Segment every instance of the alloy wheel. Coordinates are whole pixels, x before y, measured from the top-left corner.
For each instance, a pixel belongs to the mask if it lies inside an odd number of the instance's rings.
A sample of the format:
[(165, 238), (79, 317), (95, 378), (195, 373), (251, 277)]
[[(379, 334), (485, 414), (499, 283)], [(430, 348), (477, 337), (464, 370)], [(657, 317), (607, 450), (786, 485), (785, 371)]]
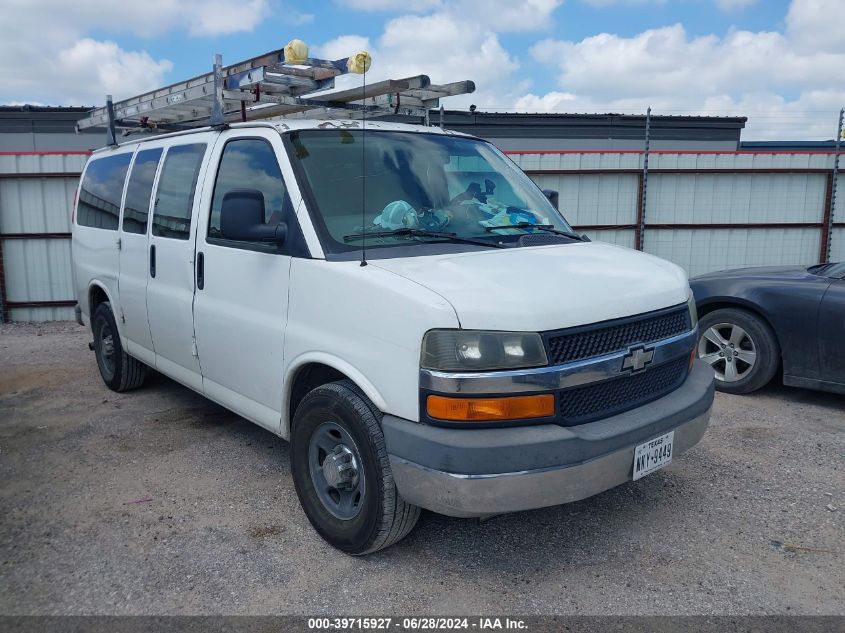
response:
[(752, 371), (756, 363), (757, 351), (755, 343), (746, 330), (733, 323), (717, 323), (704, 331), (699, 341), (698, 348), (698, 356), (713, 367), (716, 373), (716, 379), (725, 382), (735, 382), (743, 379)]

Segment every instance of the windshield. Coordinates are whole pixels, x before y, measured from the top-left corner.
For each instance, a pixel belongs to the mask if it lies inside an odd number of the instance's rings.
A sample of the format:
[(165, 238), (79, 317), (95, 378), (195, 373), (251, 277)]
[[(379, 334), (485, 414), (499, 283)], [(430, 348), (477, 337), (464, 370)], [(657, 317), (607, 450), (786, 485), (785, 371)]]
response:
[[(571, 231), (569, 226), (539, 189), (526, 175), (489, 143), (475, 139), (414, 132), (367, 131), (363, 144), (361, 130), (332, 129), (294, 132), (290, 135), (293, 162), (297, 162), (311, 198), (312, 216), (326, 251), (336, 253), (360, 249), (364, 233), (367, 249), (446, 241), (445, 232), (464, 239), (514, 243), (523, 235), (552, 229)], [(545, 229), (530, 227), (544, 224)]]

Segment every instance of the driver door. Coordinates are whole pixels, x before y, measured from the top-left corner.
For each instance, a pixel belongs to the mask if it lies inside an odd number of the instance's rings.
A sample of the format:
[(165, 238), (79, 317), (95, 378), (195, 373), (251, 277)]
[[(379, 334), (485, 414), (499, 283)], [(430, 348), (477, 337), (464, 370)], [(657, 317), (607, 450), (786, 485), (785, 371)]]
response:
[[(206, 206), (201, 214), (196, 247), (196, 292), (194, 306), (194, 326), (198, 352), (202, 362), (203, 391), (209, 397), (270, 430), (278, 431), (281, 418), (284, 337), (288, 308), (288, 291), (291, 251), (298, 243), (294, 210), (277, 158), (284, 152), (280, 136), (276, 131), (252, 129), (246, 138), (242, 130), (223, 132), (213, 151), (204, 199)], [(234, 189), (252, 189), (262, 192), (265, 206), (264, 219), (266, 224), (288, 223), (288, 238), (283, 245), (227, 239), (221, 231), (220, 213), (224, 194)]]

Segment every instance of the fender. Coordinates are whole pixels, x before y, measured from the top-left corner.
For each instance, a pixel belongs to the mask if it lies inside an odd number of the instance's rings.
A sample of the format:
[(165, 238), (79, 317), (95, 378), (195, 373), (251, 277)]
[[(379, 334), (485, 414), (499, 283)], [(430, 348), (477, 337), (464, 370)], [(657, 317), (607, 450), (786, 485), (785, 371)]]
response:
[(122, 347), (126, 350), (127, 340), (122, 328), (122, 320), (119, 314), (119, 307), (113, 298), (106, 285), (96, 278), (89, 283), (87, 289), (85, 299), (88, 311), (88, 326), (91, 327), (93, 317), (90, 303), (91, 289), (96, 287), (102, 290), (111, 306), (115, 319)]
[(362, 372), (346, 361), (336, 356), (324, 352), (315, 351), (304, 353), (292, 360), (288, 365), (284, 377), (281, 423), (279, 431), (279, 435), (285, 439), (289, 439), (291, 419), (287, 413), (289, 406), (293, 384), (293, 378), (299, 369), (308, 363), (319, 363), (329, 366), (348, 377), (370, 400), (379, 410), (385, 411), (387, 406), (386, 401), (379, 391), (366, 377)]

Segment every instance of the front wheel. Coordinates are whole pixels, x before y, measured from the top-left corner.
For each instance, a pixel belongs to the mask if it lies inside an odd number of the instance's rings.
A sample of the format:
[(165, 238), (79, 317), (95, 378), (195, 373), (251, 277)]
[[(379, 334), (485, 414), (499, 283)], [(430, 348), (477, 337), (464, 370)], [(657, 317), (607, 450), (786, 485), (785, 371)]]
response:
[(329, 544), (349, 554), (358, 555), (370, 553), (388, 547), (408, 534), (417, 522), (421, 509), (404, 501), (396, 489), (380, 424), (380, 413), (350, 381), (341, 381), (319, 386), (307, 394), (297, 408), (293, 422), (291, 436), (291, 466), (295, 487), (306, 516), (317, 531)]
[(698, 357), (712, 366), (716, 374), (716, 389), (727, 393), (744, 394), (752, 392), (766, 385), (773, 377), (779, 367), (780, 353), (776, 337), (768, 324), (760, 317), (748, 311), (734, 308), (715, 310), (703, 316), (699, 322), (700, 336), (697, 351)]

